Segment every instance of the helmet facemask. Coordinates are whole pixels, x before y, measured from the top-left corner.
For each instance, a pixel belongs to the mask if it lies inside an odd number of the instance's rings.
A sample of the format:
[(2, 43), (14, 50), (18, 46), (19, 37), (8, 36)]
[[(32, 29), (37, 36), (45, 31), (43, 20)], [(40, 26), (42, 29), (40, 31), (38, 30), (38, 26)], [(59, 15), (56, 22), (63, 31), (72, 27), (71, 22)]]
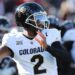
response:
[(39, 30), (41, 30), (49, 28), (49, 22), (47, 16), (45, 12), (38, 12), (40, 13), (36, 13), (31, 15), (26, 19), (25, 23)]

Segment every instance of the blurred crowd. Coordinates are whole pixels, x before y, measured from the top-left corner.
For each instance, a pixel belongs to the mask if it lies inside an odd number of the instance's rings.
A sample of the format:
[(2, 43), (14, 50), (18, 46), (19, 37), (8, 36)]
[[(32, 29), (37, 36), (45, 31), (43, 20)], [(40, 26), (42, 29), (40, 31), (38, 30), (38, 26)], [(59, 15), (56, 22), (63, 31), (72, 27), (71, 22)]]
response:
[[(59, 27), (55, 27), (58, 28), (61, 30), (62, 36), (63, 39), (62, 40), (63, 45), (66, 45), (69, 46), (67, 48), (72, 57), (73, 61), (71, 64), (66, 63), (68, 64), (66, 64), (58, 61), (59, 65), (58, 63), (58, 67), (59, 75), (75, 75), (75, 53), (74, 55), (75, 51), (75, 46), (74, 39), (75, 41), (74, 36), (75, 34), (73, 33), (74, 31), (75, 33), (75, 30), (71, 31), (69, 36), (67, 36), (67, 34), (68, 32), (69, 34), (69, 30), (66, 34), (64, 34), (67, 30), (74, 29), (75, 27), (75, 7), (74, 9), (75, 0), (0, 0), (0, 18), (2, 18), (2, 17), (7, 19), (9, 23), (9, 24), (6, 22), (8, 25), (3, 28), (3, 26), (1, 24), (2, 22), (0, 21), (0, 42), (1, 44), (1, 40), (2, 38), (4, 33), (8, 32), (12, 29), (10, 28), (16, 27), (15, 18), (15, 10), (17, 6), (25, 2), (36, 2), (42, 5), (48, 14), (49, 15), (54, 15), (54, 16), (59, 18), (60, 22), (59, 20)], [(66, 37), (66, 39), (68, 43), (68, 45), (66, 43), (65, 41), (65, 43), (63, 42)], [(73, 38), (71, 38), (68, 40), (67, 37), (69, 37), (72, 36), (73, 34)], [(73, 49), (71, 48), (69, 48), (72, 44)], [(64, 27), (65, 24), (65, 29)], [(71, 43), (68, 42), (73, 42)], [(61, 29), (60, 28), (61, 26)], [(73, 53), (72, 51), (73, 50)]]

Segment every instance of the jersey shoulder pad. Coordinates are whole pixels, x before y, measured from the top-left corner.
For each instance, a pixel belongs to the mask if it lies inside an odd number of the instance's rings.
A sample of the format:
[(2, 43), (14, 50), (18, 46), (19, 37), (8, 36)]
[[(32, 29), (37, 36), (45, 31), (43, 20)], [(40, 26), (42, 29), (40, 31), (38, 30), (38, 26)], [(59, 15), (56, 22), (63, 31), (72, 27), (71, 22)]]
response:
[(2, 45), (3, 45), (7, 43), (11, 42), (16, 38), (19, 33), (10, 33), (12, 32), (4, 34), (2, 41)]
[(48, 29), (44, 31), (44, 35), (46, 33), (47, 34), (46, 38), (47, 44), (51, 45), (53, 42), (57, 41), (61, 41), (61, 32), (58, 30), (54, 28), (50, 29)]

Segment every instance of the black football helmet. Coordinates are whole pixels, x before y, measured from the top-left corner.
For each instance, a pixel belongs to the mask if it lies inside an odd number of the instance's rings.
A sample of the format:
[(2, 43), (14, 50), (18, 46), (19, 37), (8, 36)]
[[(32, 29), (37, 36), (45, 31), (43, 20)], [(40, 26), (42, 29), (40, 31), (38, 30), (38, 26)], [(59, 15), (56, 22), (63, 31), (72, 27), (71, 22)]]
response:
[(75, 28), (74, 27), (74, 23), (70, 20), (66, 20), (62, 23), (61, 27), (63, 27), (68, 30), (69, 29)]
[(15, 14), (16, 21), (18, 26), (23, 26), (21, 27), (28, 28), (39, 29), (43, 29), (48, 27), (48, 20), (47, 15), (44, 9), (38, 4), (34, 2), (30, 2), (32, 3), (27, 3), (21, 4), (21, 5), (17, 7)]
[(50, 28), (55, 28), (59, 30), (60, 30), (59, 21), (60, 20), (56, 17), (52, 15), (49, 15), (48, 18), (50, 25), (49, 29)]

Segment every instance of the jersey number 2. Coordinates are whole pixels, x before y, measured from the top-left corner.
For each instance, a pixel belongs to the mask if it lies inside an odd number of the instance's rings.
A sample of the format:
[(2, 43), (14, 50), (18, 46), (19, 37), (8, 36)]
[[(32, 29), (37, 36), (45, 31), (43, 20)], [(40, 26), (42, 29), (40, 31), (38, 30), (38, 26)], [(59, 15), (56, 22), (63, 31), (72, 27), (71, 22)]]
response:
[(39, 55), (36, 55), (32, 57), (31, 62), (35, 62), (36, 60), (37, 59), (38, 59), (38, 63), (34, 66), (34, 72), (35, 74), (39, 74), (46, 73), (46, 69), (40, 69), (39, 71), (39, 67), (43, 64), (43, 56)]

